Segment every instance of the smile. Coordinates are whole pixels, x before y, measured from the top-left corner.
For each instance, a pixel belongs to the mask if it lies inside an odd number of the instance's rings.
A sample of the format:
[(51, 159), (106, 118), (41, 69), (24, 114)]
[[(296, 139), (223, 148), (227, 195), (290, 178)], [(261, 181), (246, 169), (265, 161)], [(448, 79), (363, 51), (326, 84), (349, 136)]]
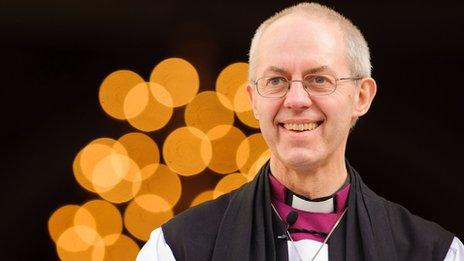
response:
[(321, 120), (320, 122), (316, 122), (300, 123), (291, 123), (279, 124), (283, 127), (288, 130), (298, 132), (311, 131), (317, 128), (322, 122)]

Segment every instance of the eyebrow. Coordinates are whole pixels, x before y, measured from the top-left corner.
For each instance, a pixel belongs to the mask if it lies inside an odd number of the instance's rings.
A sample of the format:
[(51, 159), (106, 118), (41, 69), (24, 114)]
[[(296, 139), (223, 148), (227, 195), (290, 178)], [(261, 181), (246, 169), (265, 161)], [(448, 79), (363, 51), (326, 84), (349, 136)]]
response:
[[(303, 72), (303, 75), (318, 73), (325, 71), (333, 72), (332, 71), (328, 66), (324, 65), (325, 66), (321, 66), (313, 68), (308, 69)], [(264, 72), (265, 75), (268, 72), (273, 72), (277, 73), (284, 74), (288, 75), (289, 73), (284, 69), (274, 66), (269, 66)]]

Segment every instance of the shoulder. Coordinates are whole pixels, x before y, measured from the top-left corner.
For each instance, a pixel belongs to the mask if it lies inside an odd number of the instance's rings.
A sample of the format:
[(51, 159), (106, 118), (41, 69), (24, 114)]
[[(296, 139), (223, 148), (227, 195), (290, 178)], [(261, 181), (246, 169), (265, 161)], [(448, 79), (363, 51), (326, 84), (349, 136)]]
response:
[(405, 207), (397, 203), (388, 200), (382, 197), (377, 195), (374, 192), (370, 191), (367, 193), (370, 200), (384, 208), (387, 214), (388, 220), (392, 226), (396, 228), (396, 231), (403, 231), (420, 230), (421, 232), (429, 234), (430, 233), (439, 236), (443, 236), (448, 237), (452, 234), (436, 223), (425, 219), (412, 213)]
[(177, 215), (169, 221), (163, 226), (163, 231), (174, 229), (178, 231), (178, 233), (183, 235), (193, 233), (199, 232), (203, 233), (206, 225), (210, 226), (214, 226), (219, 223), (226, 208), (230, 200), (230, 194), (225, 194), (218, 198), (188, 209), (184, 211)]
[(386, 199), (376, 194), (371, 190), (367, 188), (363, 193), (364, 197), (373, 207), (375, 209), (384, 214), (385, 222), (384, 224), (388, 226), (394, 241), (399, 250), (411, 249), (412, 246), (415, 251), (421, 251), (432, 250), (434, 256), (439, 256), (444, 257), (449, 249), (454, 236), (453, 234), (434, 222), (430, 221), (411, 213), (410, 211), (401, 205)]
[(212, 231), (214, 227), (218, 227), (224, 214), (232, 201), (236, 202), (242, 200), (251, 193), (251, 191), (255, 185), (255, 181), (252, 181), (233, 191), (225, 194), (217, 198), (186, 210), (177, 215), (163, 226), (163, 230), (166, 233), (173, 228), (177, 230), (182, 229), (177, 233), (187, 235), (201, 231), (203, 234), (207, 229)]
[(221, 196), (215, 199), (186, 210), (179, 214), (162, 226), (166, 243), (168, 244), (177, 260), (184, 260), (189, 253), (195, 253), (196, 260), (209, 260), (214, 248), (217, 235), (222, 220), (231, 200), (237, 193), (243, 189), (243, 187), (230, 193)]
[(449, 235), (450, 233), (436, 223), (425, 219), (416, 215), (412, 213), (405, 207), (399, 204), (386, 199), (383, 197), (378, 195), (365, 185), (363, 183), (362, 190), (362, 194), (364, 199), (368, 201), (371, 206), (378, 210), (384, 210), (380, 212), (386, 212), (388, 218), (391, 225), (401, 231), (407, 231), (416, 228), (428, 233), (436, 233)]
[(406, 230), (412, 228), (420, 229), (423, 233), (431, 233), (436, 235), (445, 236), (451, 234), (438, 224), (434, 222), (430, 221), (411, 213), (408, 209), (396, 203), (389, 201), (385, 200), (385, 206), (389, 215), (390, 220), (394, 225), (402, 230)]

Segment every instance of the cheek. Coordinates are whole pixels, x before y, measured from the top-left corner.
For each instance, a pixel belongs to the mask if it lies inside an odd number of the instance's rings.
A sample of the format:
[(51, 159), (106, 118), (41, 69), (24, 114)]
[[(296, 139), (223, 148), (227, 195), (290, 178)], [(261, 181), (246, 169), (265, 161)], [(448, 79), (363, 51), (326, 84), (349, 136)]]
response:
[(321, 97), (320, 99), (314, 101), (315, 105), (319, 108), (324, 116), (328, 122), (339, 124), (351, 121), (351, 117), (353, 109), (352, 96), (345, 94), (338, 93), (334, 93), (330, 96), (325, 97)]
[(260, 121), (263, 121), (263, 124), (273, 124), (275, 118), (279, 110), (280, 106), (278, 101), (266, 100), (267, 101), (262, 101), (259, 107)]

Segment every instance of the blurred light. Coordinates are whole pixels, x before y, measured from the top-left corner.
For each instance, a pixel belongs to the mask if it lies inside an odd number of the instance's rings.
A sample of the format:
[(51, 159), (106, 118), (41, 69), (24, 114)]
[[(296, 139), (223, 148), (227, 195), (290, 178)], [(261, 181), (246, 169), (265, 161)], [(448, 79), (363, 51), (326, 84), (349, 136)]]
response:
[(246, 85), (245, 85), (238, 89), (236, 93), (233, 101), (236, 114), (240, 121), (246, 125), (253, 128), (259, 128), (259, 122), (254, 116), (253, 112), (252, 107), (248, 93), (246, 90)]
[(147, 82), (141, 82), (134, 86), (127, 94), (124, 100), (123, 107), (124, 114), (126, 119), (131, 119), (141, 114), (146, 108), (149, 102), (150, 94)]
[(220, 196), (240, 187), (246, 183), (248, 182), (248, 180), (245, 176), (240, 173), (233, 173), (235, 174), (230, 174), (224, 177), (219, 181), (214, 190), (213, 199), (217, 198)]
[(157, 164), (150, 164), (144, 167), (140, 171), (141, 176), (142, 180), (142, 181), (147, 179), (149, 178), (155, 173), (159, 166), (159, 163), (155, 163)]
[[(155, 141), (146, 134), (135, 132), (127, 133), (118, 139), (102, 138), (92, 141), (79, 151), (73, 162), (73, 172), (78, 183), (86, 189), (99, 195), (104, 200), (92, 200), (82, 206), (66, 205), (56, 210), (48, 220), (49, 235), (56, 244), (57, 252), (61, 260), (134, 260), (139, 250), (138, 243), (122, 233), (124, 227), (135, 237), (143, 241), (148, 240), (151, 231), (159, 227), (174, 216), (174, 209), (182, 195), (182, 183), (179, 175), (190, 176), (203, 172), (207, 167), (215, 173), (226, 175), (217, 183), (214, 190), (202, 191), (191, 200), (190, 207), (211, 200), (240, 187), (254, 177), (261, 166), (267, 161), (271, 154), (261, 134), (257, 133), (246, 137), (243, 131), (234, 126), (234, 112), (242, 123), (251, 128), (259, 128), (259, 123), (254, 117), (246, 88), (248, 81), (248, 63), (234, 63), (223, 69), (216, 80), (216, 91), (206, 91), (199, 93), (199, 77), (195, 68), (188, 62), (179, 58), (169, 58), (156, 65), (150, 76), (150, 81), (146, 82), (137, 73), (126, 70), (117, 71), (107, 76), (100, 86), (99, 100), (104, 112), (117, 119), (127, 120), (130, 125), (143, 132), (156, 131), (166, 126), (172, 116), (174, 108), (186, 105), (184, 119), (187, 126), (172, 130), (163, 142), (162, 155), (166, 165), (160, 163), (160, 151)], [(117, 208), (111, 203), (127, 203), (123, 218)]]
[[(239, 62), (230, 65), (223, 69), (219, 75), (216, 82), (216, 91), (224, 95), (227, 99), (228, 103), (223, 102), (223, 105), (232, 110), (234, 110), (239, 120), (249, 127), (255, 128), (259, 128), (259, 123), (253, 114), (251, 105), (246, 88), (248, 84), (248, 63)], [(232, 107), (228, 105), (232, 103)]]
[(246, 174), (250, 172), (252, 166), (255, 162), (268, 148), (268, 147), (261, 133), (255, 133), (246, 138), (239, 146), (237, 151), (236, 158), (237, 165), (241, 173)]
[[(157, 211), (149, 211), (139, 205), (136, 201), (144, 203), (145, 199), (140, 200), (136, 199), (130, 202), (125, 211), (124, 216), (124, 222), (125, 226), (130, 233), (137, 238), (144, 241), (147, 241), (151, 232), (152, 231), (160, 226), (173, 217), (173, 212), (170, 208), (168, 203), (162, 198), (153, 194), (150, 198), (151, 202), (152, 201), (148, 207), (149, 208)], [(163, 210), (168, 209), (167, 212)]]
[(126, 134), (119, 138), (118, 141), (121, 145), (123, 145), (127, 152), (127, 154), (142, 170), (141, 174), (143, 179), (147, 179), (155, 172), (160, 160), (159, 150), (157, 145), (153, 139), (146, 135), (142, 133), (131, 132), (131, 133)]
[[(194, 127), (206, 133), (207, 133), (213, 128), (220, 125), (233, 125), (234, 119), (234, 115), (233, 111), (223, 106), (218, 97), (224, 95), (211, 91), (200, 92), (186, 107), (185, 112), (185, 121), (187, 126)], [(221, 135), (225, 135), (225, 132), (221, 134)]]
[(236, 114), (239, 120), (246, 125), (253, 128), (257, 128), (257, 130), (260, 126), (259, 127), (259, 122), (254, 116), (253, 111), (249, 110), (251, 111), (240, 112), (237, 112)]
[(207, 136), (202, 131), (192, 127), (181, 127), (170, 133), (163, 145), (163, 156), (166, 163), (169, 167), (171, 169), (177, 173), (184, 176), (189, 176), (197, 174), (203, 171), (210, 162), (212, 155), (212, 150), (211, 143)]
[(95, 229), (85, 226), (72, 226), (65, 231), (61, 234), (57, 241), (57, 245), (64, 249), (72, 252), (85, 251), (95, 243), (99, 239), (101, 239)]
[[(93, 141), (83, 148), (77, 155), (73, 164), (73, 168), (76, 179), (83, 187), (93, 192), (97, 193), (103, 198), (114, 203), (121, 203), (131, 200), (138, 192), (140, 188), (142, 180), (142, 172), (136, 163), (128, 156), (128, 152), (124, 146), (118, 141), (107, 138), (101, 138)], [(126, 137), (122, 136), (122, 141), (124, 141), (132, 151), (131, 154), (139, 160), (144, 160), (145, 158), (134, 153), (134, 146), (133, 142), (142, 140), (149, 142), (148, 137), (142, 136), (144, 134), (131, 134)], [(143, 173), (147, 176), (151, 175), (155, 170), (154, 165), (149, 165)], [(151, 147), (154, 157), (158, 153), (156, 148)], [(149, 149), (150, 144), (144, 146)], [(150, 145), (153, 146), (154, 142)]]
[(245, 134), (239, 129), (235, 127), (231, 126), (223, 125), (214, 128), (208, 132), (208, 137), (217, 137), (218, 135), (210, 133), (221, 132), (223, 128), (229, 129), (226, 134), (216, 139), (211, 139), (212, 149), (212, 158), (208, 166), (212, 170), (218, 173), (223, 174), (231, 173), (238, 170), (238, 167), (235, 160), (238, 147), (246, 138)]
[(167, 107), (172, 108), (174, 107), (174, 103), (173, 98), (166, 88), (162, 85), (155, 82), (149, 82), (149, 89), (151, 94), (155, 99), (158, 102), (162, 104)]
[(204, 191), (197, 195), (191, 202), (189, 207), (193, 207), (200, 204), (213, 199), (214, 191), (215, 190), (206, 190), (208, 191)]
[(100, 86), (99, 93), (99, 98), (100, 104), (105, 112), (109, 115), (117, 119), (123, 120), (127, 118), (124, 111), (124, 104), (126, 96), (133, 87), (140, 83), (144, 82), (143, 78), (136, 73), (128, 70), (120, 70), (112, 73), (106, 77)]
[(91, 180), (94, 188), (97, 193), (103, 193), (108, 191), (112, 189), (123, 180), (129, 171), (131, 160), (130, 158), (124, 155), (116, 154), (110, 154), (100, 160), (95, 166), (91, 175)]
[[(169, 208), (173, 208), (180, 198), (182, 191), (181, 182), (179, 176), (165, 165), (160, 163), (154, 175), (143, 181), (142, 186), (140, 190), (138, 195), (153, 194), (163, 198), (169, 205)], [(144, 202), (139, 202), (140, 197), (136, 197), (136, 202), (140, 204), (143, 208)]]
[(77, 205), (65, 205), (54, 211), (54, 212), (50, 217), (48, 221), (48, 229), (50, 236), (55, 243), (61, 234), (69, 228), (74, 225), (74, 218), (75, 214), (80, 207)]
[[(114, 243), (106, 246), (105, 256), (104, 260), (110, 261), (117, 260), (125, 261), (126, 260), (135, 260), (137, 255), (139, 251), (139, 247), (135, 241), (129, 237), (125, 235), (120, 235)], [(106, 237), (105, 236), (104, 241), (109, 241), (107, 238), (112, 236), (110, 235)]]
[[(128, 162), (128, 168), (119, 170), (123, 173), (123, 178), (114, 186), (107, 190), (97, 191), (98, 194), (104, 199), (111, 202), (116, 203), (121, 203), (126, 202), (130, 200), (135, 197), (139, 191), (141, 186), (142, 180), (141, 172), (139, 168), (135, 162), (131, 159), (127, 157), (125, 159), (121, 159), (125, 157), (120, 156), (114, 160), (116, 162), (120, 161), (124, 162)], [(111, 170), (109, 167), (108, 169), (109, 173)], [(123, 165), (122, 163), (117, 165)]]
[(195, 68), (187, 61), (179, 58), (169, 58), (159, 63), (153, 70), (150, 77), (150, 82), (154, 82), (164, 86), (172, 98), (172, 106), (175, 107), (183, 106), (192, 100), (198, 91), (199, 87), (199, 77)]
[(247, 173), (243, 173), (243, 175), (250, 180), (251, 180), (256, 176), (258, 172), (261, 168), (269, 159), (271, 155), (271, 151), (268, 149), (267, 149), (256, 159), (249, 169)]
[[(172, 116), (173, 110), (172, 106), (167, 106), (173, 103), (171, 101), (171, 96), (164, 87), (158, 84), (152, 83), (146, 84), (137, 86), (137, 88), (145, 88), (148, 90), (145, 92), (140, 91), (140, 94), (146, 93), (149, 96), (147, 105), (144, 107), (143, 111), (134, 117), (129, 118), (128, 121), (133, 127), (142, 131), (149, 132), (154, 131), (160, 129), (165, 126)], [(130, 104), (137, 103), (137, 100), (126, 101)], [(131, 96), (127, 99), (137, 98), (137, 94), (133, 97)]]
[(235, 63), (228, 66), (222, 70), (218, 77), (216, 81), (216, 91), (221, 94), (225, 95), (227, 97), (228, 103), (222, 104), (227, 108), (231, 110), (236, 110), (233, 103), (237, 92), (240, 88), (244, 88), (248, 81), (248, 63), (238, 62), (240, 63)]
[[(115, 206), (108, 202), (103, 200), (93, 200), (84, 204), (77, 212), (75, 218), (77, 220), (82, 218), (79, 217), (84, 210), (90, 213), (93, 217), (95, 221), (96, 225), (95, 227), (98, 234), (105, 239), (105, 244), (110, 245), (114, 243), (118, 238), (117, 236), (121, 234), (122, 230), (122, 217), (119, 211)], [(109, 235), (114, 235), (111, 237), (106, 237)]]
[[(91, 212), (87, 209), (81, 206), (76, 212), (74, 216), (73, 222), (73, 226), (84, 227), (91, 228), (91, 229), (96, 231), (97, 227), (97, 223), (95, 218)], [(76, 233), (83, 238), (87, 237), (83, 234), (78, 234), (81, 233), (86, 233), (86, 230), (82, 230), (78, 229), (77, 231), (76, 229)]]
[(165, 200), (159, 196), (155, 194), (143, 194), (139, 196), (138, 196), (134, 199), (135, 203), (139, 205), (142, 208), (147, 211), (155, 213), (161, 211), (165, 212), (166, 211), (172, 210), (172, 206)]
[(230, 131), (233, 126), (234, 125), (218, 125), (209, 130), (206, 135), (210, 141), (219, 139), (223, 137)]
[(87, 260), (98, 261), (103, 260), (105, 253), (105, 245), (103, 240), (94, 229), (84, 226), (73, 226), (64, 231), (58, 239), (56, 243), (56, 247), (58, 255), (61, 260)]
[(82, 149), (75, 158), (73, 165), (73, 169), (74, 175), (79, 184), (86, 189), (93, 192), (96, 192), (96, 190), (93, 183), (94, 179), (94, 171), (96, 166), (101, 160), (110, 155), (123, 155), (127, 154), (125, 148), (119, 143), (115, 140), (108, 138), (100, 138), (91, 142)]

